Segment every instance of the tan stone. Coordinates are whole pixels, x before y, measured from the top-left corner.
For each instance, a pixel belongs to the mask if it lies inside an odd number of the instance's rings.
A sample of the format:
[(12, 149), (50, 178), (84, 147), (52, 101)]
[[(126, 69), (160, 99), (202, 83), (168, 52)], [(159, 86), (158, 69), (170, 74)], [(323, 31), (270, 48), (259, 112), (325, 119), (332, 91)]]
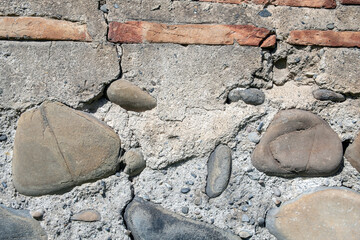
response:
[(214, 45), (230, 45), (237, 41), (240, 45), (259, 46), (262, 41), (270, 34), (269, 30), (264, 28), (260, 28), (250, 25), (220, 25), (198, 24), (176, 25), (171, 25), (149, 22), (137, 22), (132, 21), (124, 23), (111, 22), (109, 26), (109, 33), (108, 37), (110, 42), (131, 43), (140, 43), (144, 42), (157, 43), (199, 44)]
[(314, 45), (319, 46), (340, 47), (360, 47), (360, 32), (346, 31), (339, 32), (333, 31), (309, 30), (295, 30), (290, 32), (290, 35), (288, 41), (290, 44), (301, 45)]
[(21, 193), (27, 195), (40, 195), (54, 193), (65, 190), (79, 184), (108, 176), (116, 171), (120, 146), (120, 140), (116, 133), (105, 124), (85, 113), (74, 110), (59, 103), (46, 102), (40, 108), (29, 111), (22, 114), (19, 120), (14, 142), (13, 175), (13, 181), (16, 189)]
[(354, 191), (344, 188), (326, 188), (314, 191), (316, 192), (304, 194), (292, 201), (285, 203), (279, 208), (270, 210), (267, 215), (266, 222), (266, 226), (272, 234), (280, 240), (358, 240), (360, 235), (360, 194)]
[(88, 210), (84, 210), (76, 214), (71, 217), (71, 220), (75, 221), (79, 221), (90, 222), (99, 221), (101, 220), (101, 216), (99, 212), (95, 210), (91, 210), (92, 209)]
[(252, 154), (252, 163), (258, 170), (270, 175), (285, 176), (285, 177), (294, 176), (326, 176), (335, 173), (339, 167), (342, 159), (342, 145), (338, 136), (324, 120), (308, 111), (294, 109), (281, 111), (275, 116), (266, 132)]
[(335, 0), (201, 0), (199, 1), (206, 2), (227, 3), (235, 4), (250, 3), (258, 4), (263, 5), (267, 4), (284, 6), (301, 7), (325, 8), (335, 8), (336, 4)]
[(107, 91), (107, 95), (110, 101), (115, 103), (119, 105), (123, 108), (129, 111), (133, 111), (140, 112), (152, 109), (156, 107), (156, 100), (151, 96), (147, 93), (142, 90), (138, 87), (128, 81), (124, 80), (117, 80), (110, 85)]
[(345, 157), (358, 172), (360, 172), (360, 134), (359, 134), (351, 145), (349, 145), (345, 152)]
[(10, 39), (53, 40), (61, 40), (84, 41), (90, 41), (92, 40), (87, 30), (87, 26), (84, 24), (80, 24), (68, 21), (44, 18), (40, 17), (0, 17), (0, 39)]

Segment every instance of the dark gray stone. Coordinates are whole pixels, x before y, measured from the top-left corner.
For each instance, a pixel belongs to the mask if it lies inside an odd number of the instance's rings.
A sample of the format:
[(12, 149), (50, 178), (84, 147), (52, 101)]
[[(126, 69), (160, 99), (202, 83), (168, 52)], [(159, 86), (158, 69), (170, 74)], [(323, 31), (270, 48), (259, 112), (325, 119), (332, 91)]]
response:
[(258, 170), (270, 175), (289, 177), (302, 176), (327, 176), (335, 173), (339, 168), (343, 155), (342, 144), (338, 136), (324, 120), (308, 111), (292, 109), (281, 111), (276, 115), (259, 143), (252, 154), (252, 163)]
[(190, 188), (182, 188), (181, 191), (181, 193), (185, 194), (189, 192), (190, 190)]
[(0, 142), (5, 141), (7, 140), (7, 136), (3, 134), (1, 134), (0, 137)]
[(158, 240), (160, 239), (173, 240), (240, 240), (239, 237), (209, 224), (192, 220), (170, 212), (156, 205), (136, 197), (127, 207), (125, 211), (125, 221), (128, 228), (130, 229), (135, 240)]
[(189, 208), (187, 207), (182, 207), (182, 213), (187, 214), (189, 212)]
[(318, 89), (313, 91), (313, 95), (317, 100), (326, 101), (331, 100), (329, 101), (338, 102), (342, 102), (346, 100), (346, 99), (342, 94), (334, 92), (334, 91), (323, 89)]
[(0, 204), (0, 239), (4, 239), (4, 240), (8, 239), (27, 240), (46, 240), (47, 236), (45, 232), (37, 221), (32, 218), (28, 211), (24, 210), (17, 210), (8, 208)]
[(261, 105), (265, 100), (265, 95), (261, 90), (253, 88), (250, 88), (248, 89), (243, 90), (240, 92), (240, 96), (243, 101), (248, 104), (255, 105)]
[(334, 23), (330, 23), (325, 26), (330, 30), (333, 30), (335, 27)]
[(228, 97), (229, 102), (236, 102), (240, 100), (241, 98), (240, 94), (241, 90), (240, 88), (236, 88), (234, 89), (233, 89), (229, 92)]
[(258, 13), (259, 16), (264, 17), (269, 17), (273, 15), (266, 9), (263, 10)]
[(224, 145), (219, 145), (211, 154), (207, 164), (208, 172), (206, 190), (206, 194), (211, 198), (217, 197), (225, 190), (228, 184), (230, 178), (232, 161), (231, 158), (231, 150), (228, 146)]

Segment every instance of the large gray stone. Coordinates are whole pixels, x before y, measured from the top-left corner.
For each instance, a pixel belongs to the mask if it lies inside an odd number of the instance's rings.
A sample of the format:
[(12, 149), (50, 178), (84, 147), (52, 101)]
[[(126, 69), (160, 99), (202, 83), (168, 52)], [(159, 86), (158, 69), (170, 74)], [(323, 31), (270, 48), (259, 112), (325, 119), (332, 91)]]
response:
[(340, 165), (343, 153), (341, 141), (337, 135), (325, 121), (319, 117), (307, 111), (293, 109), (281, 111), (276, 115), (259, 143), (252, 154), (252, 163), (258, 170), (270, 175), (285, 176), (285, 177), (296, 176), (327, 176), (336, 172)]
[(47, 235), (38, 222), (32, 218), (28, 211), (24, 210), (17, 210), (8, 208), (0, 204), (0, 238), (5, 240), (9, 239), (30, 240), (44, 240), (48, 239)]
[(323, 188), (313, 190), (300, 196), (294, 200), (284, 203), (280, 208), (272, 209), (268, 212), (266, 220), (266, 226), (273, 235), (279, 240), (301, 240), (305, 239), (310, 240), (358, 240), (360, 235), (360, 230), (359, 226), (360, 218), (360, 194), (354, 191), (344, 188)]
[(223, 230), (217, 228), (211, 225), (191, 220), (170, 212), (164, 209), (142, 199), (136, 197), (127, 207), (125, 211), (125, 220), (128, 228), (130, 229), (135, 240), (156, 240), (160, 239), (175, 240), (200, 240), (204, 239), (211, 240), (240, 240), (241, 238)]
[(345, 97), (341, 94), (330, 90), (324, 89), (317, 89), (312, 92), (315, 99), (316, 98), (317, 100), (326, 101), (341, 102), (345, 101)]
[(224, 145), (219, 145), (211, 154), (207, 164), (208, 170), (207, 182), (206, 189), (206, 194), (211, 198), (219, 196), (226, 188), (228, 184), (230, 178), (232, 161), (231, 156), (231, 150), (228, 146)]
[(102, 12), (98, 8), (98, 1), (88, 0), (79, 0), (75, 1), (71, 0), (56, 1), (50, 0), (0, 0), (0, 15), (21, 16), (37, 16), (68, 20), (81, 23), (86, 24), (91, 38), (95, 41), (106, 41), (106, 36), (107, 26)]
[(100, 95), (105, 86), (119, 74), (118, 58), (115, 46), (107, 45), (73, 42), (22, 42), (0, 41), (0, 89), (2, 90), (0, 96), (0, 107), (13, 108), (18, 109), (41, 103), (45, 100), (52, 99), (60, 101), (75, 107), (81, 103), (86, 102)]
[(74, 110), (59, 103), (46, 102), (39, 108), (23, 113), (18, 122), (14, 145), (14, 154), (12, 166), (13, 170), (13, 181), (16, 189), (21, 193), (27, 195), (39, 195), (60, 192), (79, 184), (108, 176), (116, 171), (120, 147), (120, 140), (117, 134), (105, 124), (85, 113)]

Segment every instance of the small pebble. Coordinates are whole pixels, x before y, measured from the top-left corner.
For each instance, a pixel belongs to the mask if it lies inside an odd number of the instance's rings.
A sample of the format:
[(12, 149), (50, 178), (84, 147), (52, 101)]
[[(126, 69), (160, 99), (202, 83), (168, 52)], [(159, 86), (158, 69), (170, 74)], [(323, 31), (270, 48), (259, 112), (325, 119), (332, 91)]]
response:
[(214, 224), (215, 220), (213, 219), (210, 220), (211, 224)]
[(248, 210), (249, 209), (245, 206), (242, 206), (241, 210), (244, 212), (247, 212)]
[(79, 221), (90, 222), (99, 221), (101, 220), (101, 216), (99, 212), (95, 210), (84, 210), (76, 214), (71, 217), (71, 220), (75, 221)]
[(144, 195), (143, 198), (144, 200), (149, 201), (150, 201), (150, 197), (148, 195)]
[(195, 173), (191, 173), (191, 176), (195, 178), (197, 178), (197, 175)]
[(116, 177), (120, 177), (120, 172), (116, 172), (115, 176), (116, 174)]
[(130, 236), (131, 235), (131, 231), (129, 230), (125, 230), (124, 233), (125, 235)]
[(264, 123), (262, 122), (260, 122), (257, 128), (257, 132), (258, 130), (260, 132), (262, 129), (264, 125)]
[(273, 188), (273, 192), (275, 196), (280, 197), (281, 195), (281, 191), (277, 188)]
[(255, 143), (259, 143), (260, 141), (260, 137), (257, 132), (252, 132), (248, 134), (248, 138), (251, 142)]
[(251, 237), (252, 235), (250, 232), (246, 231), (245, 232), (244, 230), (240, 232), (239, 235), (242, 239), (247, 239)]
[(3, 182), (1, 183), (4, 189), (8, 187), (7, 186), (6, 182)]
[(202, 201), (203, 200), (199, 197), (197, 197), (196, 199), (195, 197), (194, 204), (198, 206), (201, 205)]
[(185, 182), (187, 183), (185, 184), (190, 185), (194, 185), (194, 182), (190, 180)]
[(100, 9), (102, 12), (106, 13), (110, 12), (109, 11), (106, 4), (105, 4), (101, 6)]
[(330, 30), (333, 30), (335, 28), (334, 23), (330, 23), (325, 26)]
[(248, 216), (249, 215), (243, 214), (242, 217), (242, 222), (249, 222), (250, 220)]
[(265, 219), (261, 217), (259, 217), (257, 221), (258, 221), (259, 226), (264, 226), (265, 224)]
[(167, 190), (172, 190), (172, 186), (170, 184), (166, 183), (164, 185), (169, 189)]
[(119, 5), (115, 3), (114, 6), (115, 9), (118, 9), (119, 7)]
[(39, 210), (31, 211), (30, 210), (30, 215), (35, 219), (37, 220), (41, 220), (42, 219), (44, 214), (44, 210), (42, 209), (37, 209)]
[(276, 206), (280, 206), (281, 202), (278, 198), (273, 198), (273, 202), (274, 202)]
[(7, 136), (3, 134), (1, 134), (0, 137), (0, 142), (5, 141), (7, 140)]
[(266, 9), (263, 10), (258, 13), (259, 16), (264, 17), (269, 17), (273, 15)]
[(182, 207), (181, 211), (182, 211), (183, 214), (188, 214), (189, 210), (189, 208), (187, 207)]
[(189, 192), (190, 190), (190, 188), (182, 188), (181, 191), (181, 193), (185, 194)]

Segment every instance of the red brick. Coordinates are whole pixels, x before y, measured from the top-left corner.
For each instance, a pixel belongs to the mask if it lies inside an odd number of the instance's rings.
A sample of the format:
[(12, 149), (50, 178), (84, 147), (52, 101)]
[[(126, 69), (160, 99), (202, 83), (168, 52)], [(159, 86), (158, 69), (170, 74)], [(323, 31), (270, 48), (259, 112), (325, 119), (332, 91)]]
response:
[(264, 40), (262, 44), (261, 43), (261, 48), (271, 48), (275, 47), (276, 43), (276, 35), (272, 35), (270, 36)]
[(289, 44), (300, 45), (314, 45), (318, 46), (339, 47), (360, 47), (360, 32), (345, 31), (341, 32), (330, 31), (310, 30), (296, 30), (290, 32), (290, 36), (288, 40)]
[(340, 0), (341, 4), (348, 5), (352, 5), (350, 4), (356, 5), (360, 4), (360, 0)]
[[(334, 0), (199, 0), (205, 2), (227, 3), (239, 4), (246, 3), (252, 3), (262, 5), (268, 4), (275, 5), (284, 6), (301, 7), (322, 8), (335, 8), (336, 6), (336, 1)], [(359, 1), (357, 0), (343, 0), (346, 1)]]
[(72, 22), (69, 21), (50, 19), (38, 17), (0, 17), (0, 39), (19, 39), (42, 40), (61, 40), (84, 41), (90, 41), (92, 40), (90, 36), (87, 31), (87, 26)]
[(199, 44), (214, 45), (228, 45), (233, 44), (235, 40), (241, 45), (258, 46), (270, 33), (269, 29), (260, 28), (250, 25), (219, 25), (199, 24), (177, 25), (171, 25), (148, 22), (128, 22), (124, 23), (114, 22), (110, 22), (109, 29), (108, 40), (112, 42), (129, 43), (140, 43), (144, 42), (157, 43)]

